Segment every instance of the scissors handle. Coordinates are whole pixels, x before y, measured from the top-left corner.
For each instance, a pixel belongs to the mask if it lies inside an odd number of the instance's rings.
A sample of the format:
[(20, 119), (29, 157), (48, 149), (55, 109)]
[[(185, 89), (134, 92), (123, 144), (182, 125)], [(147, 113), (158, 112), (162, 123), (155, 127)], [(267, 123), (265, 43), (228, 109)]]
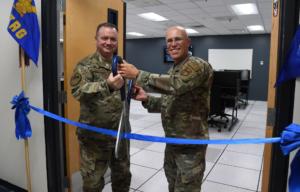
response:
[[(118, 55), (114, 56), (112, 64), (112, 68), (113, 76), (116, 76), (117, 74), (117, 64), (122, 64), (123, 62), (122, 58)], [(124, 84), (121, 88), (120, 91), (121, 89), (121, 100), (124, 101), (125, 99), (125, 82)]]

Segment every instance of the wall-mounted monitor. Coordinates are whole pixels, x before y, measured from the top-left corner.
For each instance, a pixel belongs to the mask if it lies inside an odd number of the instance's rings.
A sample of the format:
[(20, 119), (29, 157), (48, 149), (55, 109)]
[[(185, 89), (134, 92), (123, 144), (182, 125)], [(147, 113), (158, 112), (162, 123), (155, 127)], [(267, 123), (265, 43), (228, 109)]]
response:
[[(164, 63), (174, 63), (174, 61), (170, 56), (169, 54), (166, 46), (164, 46)], [(190, 45), (188, 49), (188, 51), (192, 56), (193, 54), (193, 45)]]

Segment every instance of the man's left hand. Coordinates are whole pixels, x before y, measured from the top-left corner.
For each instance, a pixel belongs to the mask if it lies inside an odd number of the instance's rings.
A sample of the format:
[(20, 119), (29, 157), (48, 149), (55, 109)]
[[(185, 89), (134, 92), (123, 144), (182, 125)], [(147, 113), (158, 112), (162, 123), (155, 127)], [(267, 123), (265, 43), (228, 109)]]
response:
[(128, 79), (132, 79), (135, 80), (137, 75), (139, 71), (138, 69), (131, 64), (127, 63), (124, 59), (123, 62), (123, 64), (118, 64), (117, 71), (118, 69), (118, 74), (119, 74), (124, 78)]

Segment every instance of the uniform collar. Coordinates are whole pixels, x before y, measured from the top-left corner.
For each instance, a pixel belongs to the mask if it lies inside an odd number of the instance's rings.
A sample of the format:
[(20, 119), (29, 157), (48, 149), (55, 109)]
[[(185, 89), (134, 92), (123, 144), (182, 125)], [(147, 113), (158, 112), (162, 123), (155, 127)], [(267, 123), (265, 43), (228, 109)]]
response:
[(94, 53), (94, 58), (96, 58), (99, 62), (100, 63), (97, 65), (102, 66), (105, 67), (103, 68), (110, 69), (111, 71), (112, 67), (112, 59), (111, 61), (103, 59), (99, 54), (97, 51)]

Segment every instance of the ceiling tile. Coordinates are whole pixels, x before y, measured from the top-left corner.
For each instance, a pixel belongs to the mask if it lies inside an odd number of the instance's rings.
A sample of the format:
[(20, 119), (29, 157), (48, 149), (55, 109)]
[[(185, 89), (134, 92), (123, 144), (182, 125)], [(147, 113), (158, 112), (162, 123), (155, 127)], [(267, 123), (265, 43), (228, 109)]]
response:
[(187, 15), (191, 15), (195, 14), (206, 13), (200, 8), (195, 8), (193, 9), (187, 9), (177, 10), (181, 13)]
[(176, 26), (180, 25), (180, 24), (174, 21), (169, 21), (171, 20), (167, 21), (161, 21), (155, 22), (158, 24), (162, 26), (163, 27), (167, 27), (168, 28), (172, 26)]
[(219, 23), (220, 23), (224, 26), (225, 26), (229, 29), (240, 27), (244, 27), (243, 23), (241, 23), (241, 22), (237, 20), (238, 21), (230, 21), (232, 22), (226, 21), (219, 21)]
[(256, 0), (223, 0), (225, 4), (226, 3), (228, 5), (240, 4), (255, 3), (256, 5)]
[[(194, 21), (195, 20), (189, 19), (185, 20), (176, 20), (177, 23), (185, 25)], [(197, 22), (196, 21), (196, 23), (197, 23)]]
[(191, 18), (188, 17), (183, 15), (179, 15), (177, 16), (173, 16), (168, 19), (170, 19), (174, 21), (181, 20), (187, 20)]
[(212, 17), (216, 17), (229, 16), (235, 16), (232, 12), (228, 11), (229, 12), (221, 12), (209, 13)]
[(243, 20), (250, 20), (257, 19), (261, 19), (261, 15), (257, 14), (252, 14), (250, 15), (237, 15), (238, 19)]
[(234, 33), (235, 34), (249, 34), (249, 32), (245, 27), (243, 28), (230, 29), (230, 31)]
[(197, 5), (193, 4), (195, 3), (188, 2), (184, 2), (186, 3), (182, 3), (170, 4), (168, 6), (173, 8), (174, 9), (190, 9), (197, 8)]
[(145, 7), (159, 5), (160, 5), (164, 4), (156, 0), (136, 0), (134, 1), (130, 1), (130, 3), (136, 6), (141, 7)]
[(172, 11), (173, 9), (166, 5), (160, 5), (156, 6), (144, 7), (145, 9), (152, 12), (167, 11)]
[(129, 9), (133, 8), (137, 8), (138, 7), (130, 3), (126, 3), (126, 8)]
[(240, 24), (238, 23), (234, 23), (236, 24), (225, 25), (223, 25), (227, 27), (226, 28), (231, 30), (232, 29), (243, 28), (246, 26), (241, 23)]
[(188, 2), (190, 2), (190, 0), (158, 0), (161, 2), (165, 4), (179, 3)]
[(267, 19), (263, 19), (263, 22), (265, 26), (267, 25), (271, 25), (272, 21), (272, 20)]
[(263, 14), (267, 14), (272, 15), (273, 13), (272, 14), (272, 9), (260, 9), (260, 13)]
[(256, 19), (258, 20), (247, 20), (241, 21), (243, 24), (247, 26), (252, 25), (263, 25), (263, 23), (261, 19)]
[(252, 34), (265, 34), (267, 32), (263, 31), (249, 31), (251, 35)]
[(151, 28), (160, 28), (161, 26), (161, 25), (153, 22), (151, 23), (144, 23), (146, 24), (142, 23), (139, 25), (145, 26)]
[(202, 22), (202, 23), (204, 26), (209, 28), (214, 27), (223, 27), (223, 25), (221, 23), (212, 21), (213, 22)]
[(183, 15), (181, 13), (173, 10), (174, 11), (161, 11), (155, 12), (155, 13), (160, 15), (164, 17), (174, 16), (181, 15)]
[(148, 13), (149, 11), (143, 8), (138, 8), (140, 7), (137, 8), (127, 9), (127, 12), (133, 14), (135, 14)]
[(195, 30), (203, 34), (208, 35), (212, 35), (212, 34), (216, 35), (219, 34), (214, 31), (210, 29), (206, 28), (201, 28), (203, 29), (197, 29)]
[(222, 28), (212, 28), (212, 30), (219, 34), (224, 35), (233, 34), (230, 30)]
[(198, 20), (202, 19), (211, 18), (211, 16), (210, 15), (205, 13), (203, 13), (199, 14), (187, 15), (188, 17), (194, 19), (194, 20)]
[[(181, 26), (185, 28), (192, 28), (201, 33), (195, 34), (189, 34), (189, 36), (218, 35), (247, 34), (249, 32), (241, 32), (244, 27), (251, 25), (264, 25), (266, 31), (260, 32), (253, 32), (249, 34), (256, 34), (258, 33), (263, 34), (270, 33), (271, 29), (272, 9), (271, 10), (272, 5), (269, 0), (207, 0), (207, 2), (204, 0), (136, 0), (127, 2), (127, 22), (126, 26), (127, 32), (138, 32), (148, 35), (142, 37), (128, 36), (125, 38), (133, 39), (137, 39), (159, 37), (164, 37), (167, 30), (172, 26)], [(242, 3), (258, 3), (260, 14), (250, 15), (241, 15), (237, 16), (230, 11), (227, 5), (236, 4), (240, 4)], [(136, 14), (153, 12), (169, 19), (168, 21), (156, 22), (151, 21), (138, 16)], [(162, 5), (154, 5), (154, 3), (158, 3)], [(232, 18), (231, 22), (229, 22), (229, 18)], [(216, 18), (218, 18), (225, 18), (222, 20)], [(144, 3), (148, 1), (148, 5)], [(204, 28), (199, 26), (204, 25)], [(160, 3), (166, 3), (164, 5)]]
[(226, 6), (217, 6), (215, 7), (207, 7), (205, 8), (205, 12), (209, 13), (222, 12), (231, 12), (229, 8)]
[(200, 0), (190, 0), (193, 2), (198, 6), (201, 8), (205, 7), (218, 6), (227, 5), (222, 1), (224, 0), (207, 0), (209, 1), (202, 0), (198, 1)]
[(271, 20), (272, 19), (272, 15), (268, 14), (263, 14), (261, 15), (263, 19), (267, 19)]
[(258, 3), (258, 7), (261, 9), (272, 9), (272, 5), (273, 7), (272, 2), (271, 0), (270, 2), (268, 2)]
[(193, 22), (191, 23), (184, 23), (184, 27), (189, 27), (193, 28), (197, 26), (201, 26), (202, 24), (198, 22)]

